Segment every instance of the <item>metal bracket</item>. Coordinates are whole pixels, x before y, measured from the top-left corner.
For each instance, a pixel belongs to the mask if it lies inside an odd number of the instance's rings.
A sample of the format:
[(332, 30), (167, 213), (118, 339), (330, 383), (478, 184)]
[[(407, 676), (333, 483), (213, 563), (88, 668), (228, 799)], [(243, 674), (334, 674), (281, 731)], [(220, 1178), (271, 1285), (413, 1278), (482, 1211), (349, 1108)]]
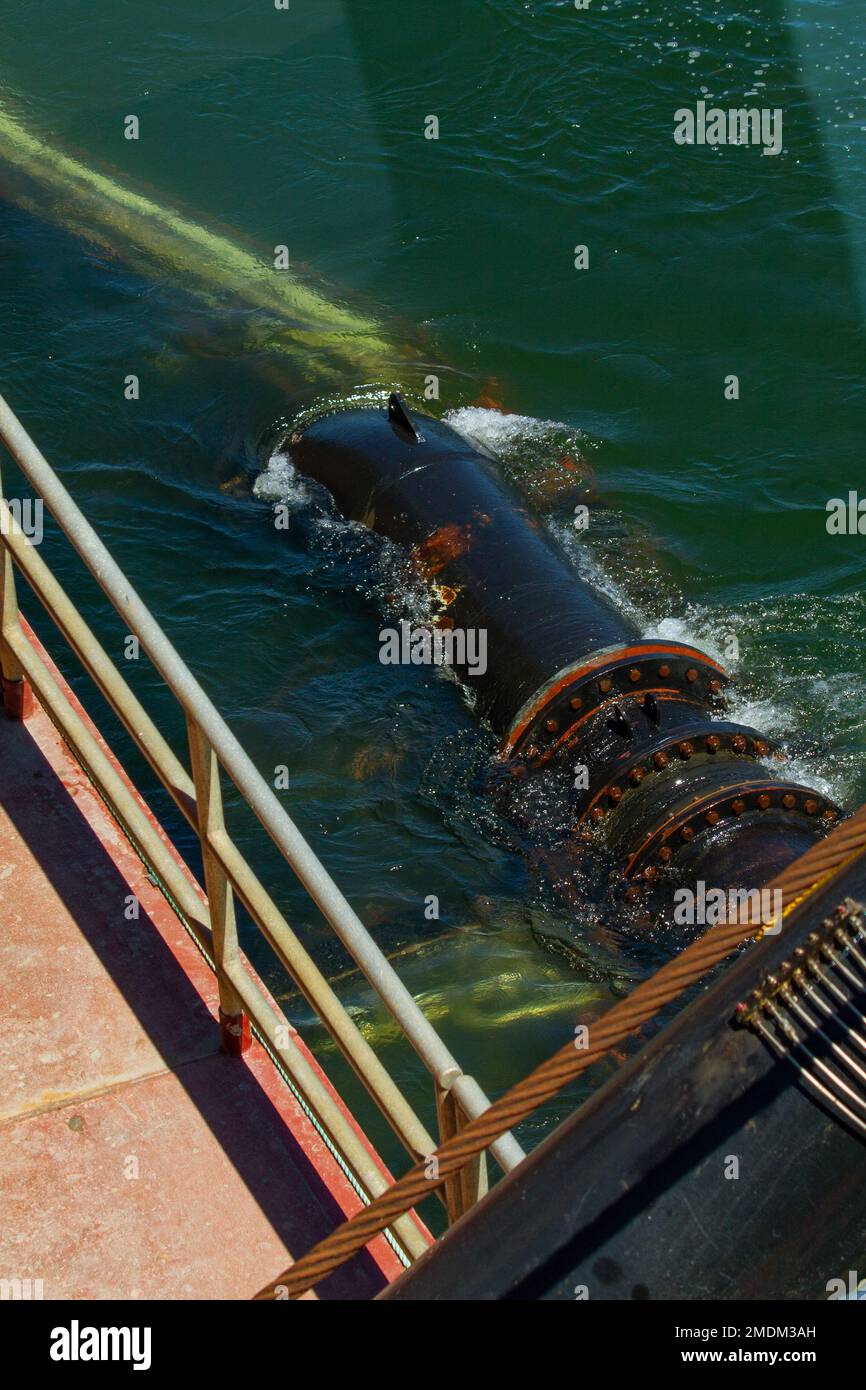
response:
[(756, 1032), (778, 1057), (790, 1063), (802, 1084), (861, 1137), (866, 1135), (866, 907), (847, 897), (836, 909), (773, 974), (768, 974), (746, 1001), (738, 1004), (733, 1021)]

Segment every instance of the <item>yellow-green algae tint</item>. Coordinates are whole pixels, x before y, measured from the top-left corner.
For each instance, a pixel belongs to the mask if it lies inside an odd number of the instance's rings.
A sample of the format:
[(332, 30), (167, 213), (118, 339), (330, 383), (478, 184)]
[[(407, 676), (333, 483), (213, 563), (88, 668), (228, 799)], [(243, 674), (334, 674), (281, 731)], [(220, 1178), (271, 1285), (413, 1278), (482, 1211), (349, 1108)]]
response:
[(336, 362), (364, 382), (389, 381), (410, 353), (406, 346), (391, 343), (374, 318), (335, 303), (300, 280), (291, 270), (280, 270), (255, 252), (128, 188), (61, 151), (26, 129), (6, 111), (0, 111), (0, 159), (21, 181), (11, 190), (13, 200), (25, 209), (53, 221), (124, 260), (143, 275), (169, 271), (185, 289), (214, 304), (231, 295), (245, 307), (264, 314), (264, 322), (244, 326), (248, 346), (292, 357), (304, 380), (333, 379)]

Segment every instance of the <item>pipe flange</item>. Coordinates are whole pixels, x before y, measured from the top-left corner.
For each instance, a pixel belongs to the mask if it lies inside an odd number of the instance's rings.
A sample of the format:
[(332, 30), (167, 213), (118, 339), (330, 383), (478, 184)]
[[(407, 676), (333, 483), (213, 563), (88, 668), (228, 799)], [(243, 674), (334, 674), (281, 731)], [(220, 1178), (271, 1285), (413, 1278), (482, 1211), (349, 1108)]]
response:
[(675, 857), (677, 852), (701, 837), (709, 836), (720, 827), (746, 817), (756, 819), (770, 812), (803, 819), (812, 824), (820, 823), (827, 831), (841, 817), (842, 811), (828, 799), (802, 785), (765, 781), (745, 787), (734, 785), (683, 807), (661, 825), (654, 828), (628, 859), (623, 869), (623, 876), (630, 880), (641, 879), (650, 883)]
[(652, 744), (644, 744), (639, 754), (630, 760), (620, 760), (601, 786), (590, 790), (578, 799), (581, 804), (576, 824), (580, 824), (588, 818), (596, 823), (628, 801), (628, 795), (649, 779), (655, 779), (684, 766), (693, 760), (697, 762), (717, 759), (721, 761), (746, 760), (753, 763), (779, 751), (779, 743), (765, 737), (753, 728), (730, 722), (709, 722), (702, 728), (685, 727)]
[(628, 697), (678, 699), (700, 706), (719, 704), (728, 679), (723, 667), (696, 649), (688, 646), (656, 643), (639, 643), (599, 654), (587, 662), (561, 673), (526, 704), (516, 718), (500, 750), (501, 758), (520, 756), (533, 765), (543, 765), (563, 746), (573, 747), (579, 740), (582, 726), (598, 709)]

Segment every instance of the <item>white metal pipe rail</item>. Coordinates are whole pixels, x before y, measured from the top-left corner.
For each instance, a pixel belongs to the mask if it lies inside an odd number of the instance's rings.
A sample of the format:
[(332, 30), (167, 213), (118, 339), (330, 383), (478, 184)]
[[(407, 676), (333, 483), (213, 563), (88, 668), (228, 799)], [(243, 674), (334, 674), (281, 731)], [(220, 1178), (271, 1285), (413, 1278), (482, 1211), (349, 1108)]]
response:
[[(355, 1066), (379, 1106), (388, 1116), (410, 1153), (429, 1152), (430, 1139), (319, 971), (244, 859), (227, 835), (220, 835), (219, 856), (234, 889), (254, 919), (261, 915), (260, 928), (301, 988), (307, 1000)], [(4, 499), (0, 498), (0, 522), (6, 531), (8, 550), (76, 655), (113, 708), (191, 826), (198, 832), (195, 784), (36, 551), (16, 530)], [(8, 626), (7, 645), (20, 664), (38, 661), (13, 619)], [(195, 921), (196, 902), (169, 867), (173, 894), (188, 917)], [(60, 692), (45, 695), (54, 708), (63, 703)], [(146, 826), (139, 822), (138, 838), (147, 833)], [(264, 902), (269, 910), (263, 916), (258, 910)], [(41, 675), (44, 687), (48, 672)]]
[[(476, 1080), (464, 1073), (275, 795), (143, 603), (6, 402), (0, 396), (0, 437), (132, 634), (136, 636), (186, 714), (195, 768), (196, 755), (201, 766), (194, 780), (183, 767), (33, 547), (17, 526), (2, 498), (2, 540), (6, 549), (2, 636), (7, 658), (32, 677), (37, 693), (52, 706), (52, 717), (67, 721), (62, 694), (24, 636), (18, 623), (11, 564), (18, 566), (187, 819), (200, 835), (205, 866), (211, 865), (209, 889), (223, 894), (230, 919), (217, 969), (227, 1002), (239, 999), (232, 894), (237, 894), (367, 1087), (412, 1156), (432, 1152), (431, 1139), (225, 831), (222, 821), (218, 767), (225, 771), (391, 1013), (434, 1079), (441, 1126), (479, 1115), (490, 1104)], [(208, 934), (212, 920), (175, 868), (166, 863), (165, 848), (145, 816), (137, 817), (132, 809), (129, 831), (158, 857), (169, 878), (168, 886), (198, 933)], [(522, 1160), (524, 1152), (510, 1134), (493, 1143), (490, 1151), (506, 1172)], [(209, 756), (216, 776), (206, 780), (217, 800), (200, 823), (198, 797)], [(111, 763), (89, 769), (110, 800)], [(98, 746), (82, 750), (86, 762), (100, 761)], [(123, 786), (114, 790), (128, 810)], [(465, 1201), (465, 1197), (449, 1207), (453, 1216)], [(263, 1011), (245, 1004), (254, 1017)]]

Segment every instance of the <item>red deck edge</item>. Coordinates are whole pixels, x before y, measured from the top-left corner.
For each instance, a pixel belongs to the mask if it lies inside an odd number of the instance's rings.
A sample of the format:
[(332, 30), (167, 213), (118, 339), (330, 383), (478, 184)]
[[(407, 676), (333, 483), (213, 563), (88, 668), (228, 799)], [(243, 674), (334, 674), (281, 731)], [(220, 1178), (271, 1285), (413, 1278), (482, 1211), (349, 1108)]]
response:
[[(36, 746), (74, 801), (80, 813), (140, 903), (144, 911), (207, 1008), (218, 1031), (218, 1003), (213, 972), (186, 930), (157, 887), (151, 882), (137, 854), (120, 829), (36, 699), (25, 713), (25, 725)], [(233, 1065), (245, 1067), (278, 1114), (347, 1218), (362, 1208), (362, 1202), (255, 1036), (250, 1047)], [(206, 903), (205, 894), (29, 624), (21, 617), (22, 631), (134, 797), (201, 900)], [(298, 1033), (289, 1023), (294, 1042), (315, 1072), (387, 1181), (393, 1183), (393, 1176)], [(402, 1272), (404, 1266), (387, 1241), (380, 1235), (367, 1247), (386, 1284)], [(246, 968), (268, 999), (273, 997), (246, 959)], [(433, 1238), (415, 1211), (409, 1214), (427, 1240)]]

